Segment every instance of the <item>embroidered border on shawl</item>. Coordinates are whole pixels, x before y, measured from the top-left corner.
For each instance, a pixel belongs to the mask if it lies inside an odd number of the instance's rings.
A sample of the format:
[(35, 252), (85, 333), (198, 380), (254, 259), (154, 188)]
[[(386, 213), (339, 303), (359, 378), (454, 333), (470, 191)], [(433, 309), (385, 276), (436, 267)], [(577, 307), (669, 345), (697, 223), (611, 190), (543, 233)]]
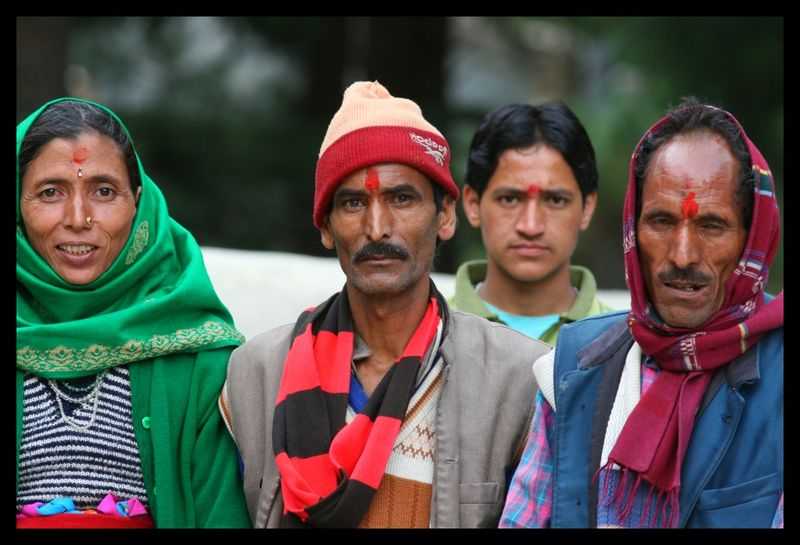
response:
[(28, 346), (18, 348), (16, 353), (17, 367), (31, 371), (54, 371), (97, 370), (110, 367), (211, 345), (219, 341), (232, 340), (244, 342), (244, 336), (233, 327), (224, 323), (209, 321), (196, 328), (180, 329), (168, 335), (154, 335), (145, 340), (132, 339), (119, 346), (111, 346), (94, 344), (86, 348), (73, 348), (61, 345), (50, 349), (39, 349)]
[(149, 225), (148, 221), (143, 221), (138, 227), (135, 234), (133, 243), (127, 254), (125, 261), (125, 265), (131, 265), (145, 249), (149, 240)]

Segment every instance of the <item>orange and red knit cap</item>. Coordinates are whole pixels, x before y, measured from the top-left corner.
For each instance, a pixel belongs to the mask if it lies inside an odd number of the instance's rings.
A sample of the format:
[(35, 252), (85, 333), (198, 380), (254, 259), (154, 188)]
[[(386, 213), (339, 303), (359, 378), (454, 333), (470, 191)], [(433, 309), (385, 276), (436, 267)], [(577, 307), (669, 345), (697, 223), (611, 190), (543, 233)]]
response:
[(357, 170), (381, 163), (401, 163), (416, 169), (441, 186), (456, 200), (459, 195), (459, 190), (452, 177), (450, 170), (451, 151), (448, 142), (440, 132), (422, 116), (421, 108), (409, 99), (393, 97), (384, 86), (377, 82), (355, 82), (345, 90), (342, 104), (331, 121), (321, 147), (316, 169), (313, 219), (314, 225), (318, 228), (322, 225), (333, 195), (340, 182), (348, 175)]

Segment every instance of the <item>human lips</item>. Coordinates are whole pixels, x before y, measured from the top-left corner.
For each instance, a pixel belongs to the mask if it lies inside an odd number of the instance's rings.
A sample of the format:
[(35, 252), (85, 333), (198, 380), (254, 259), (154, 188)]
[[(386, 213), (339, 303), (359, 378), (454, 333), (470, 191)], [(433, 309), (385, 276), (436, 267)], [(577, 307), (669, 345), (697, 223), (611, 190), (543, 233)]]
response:
[(670, 297), (686, 302), (700, 303), (711, 292), (710, 288), (713, 282), (713, 277), (707, 273), (693, 268), (683, 269), (672, 268), (658, 274), (657, 279), (665, 292)]
[(76, 242), (70, 242), (66, 243), (61, 243), (56, 245), (56, 249), (71, 256), (83, 256), (88, 254), (97, 249), (97, 246), (92, 244)]
[(357, 261), (358, 264), (369, 269), (386, 269), (393, 268), (404, 261), (404, 258), (395, 255), (373, 254), (372, 255), (364, 257)]
[(673, 304), (699, 309), (704, 307), (710, 300), (712, 292), (710, 284), (694, 282), (678, 281), (671, 281), (667, 282), (661, 282), (661, 287), (660, 291), (663, 302), (670, 302)]
[(510, 246), (510, 249), (516, 253), (525, 256), (539, 256), (549, 251), (549, 248), (545, 245), (529, 242), (521, 242), (519, 243), (515, 243)]
[(63, 242), (55, 245), (55, 254), (60, 262), (67, 266), (80, 268), (93, 266), (96, 262), (96, 258), (99, 254), (99, 246), (86, 242), (71, 241), (69, 242)]
[(697, 292), (705, 288), (708, 285), (704, 283), (687, 282), (675, 281), (671, 281), (669, 282), (662, 282), (666, 287), (674, 290), (692, 293)]
[(398, 260), (403, 259), (397, 255), (389, 254), (370, 254), (359, 259), (359, 261), (375, 261), (394, 260)]

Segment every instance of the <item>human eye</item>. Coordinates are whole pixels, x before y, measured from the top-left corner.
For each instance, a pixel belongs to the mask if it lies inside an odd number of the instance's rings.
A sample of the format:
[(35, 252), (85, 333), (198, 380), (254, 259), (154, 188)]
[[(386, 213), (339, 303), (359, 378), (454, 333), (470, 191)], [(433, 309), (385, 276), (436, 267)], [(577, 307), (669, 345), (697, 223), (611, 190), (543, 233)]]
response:
[(408, 192), (398, 192), (392, 195), (392, 203), (399, 205), (407, 205), (415, 200), (414, 195)]
[(727, 226), (721, 221), (711, 219), (713, 220), (705, 220), (700, 222), (699, 226), (702, 231), (709, 234), (714, 235), (722, 233), (725, 231)]
[(57, 199), (59, 195), (58, 189), (54, 187), (46, 187), (39, 191), (37, 195), (39, 198), (45, 201), (52, 201)]
[(569, 197), (563, 195), (557, 194), (551, 194), (547, 196), (546, 201), (551, 207), (556, 208), (563, 208), (567, 206), (571, 201)]
[(646, 216), (645, 223), (655, 229), (663, 230), (669, 228), (675, 224), (674, 218), (667, 214), (654, 214)]
[(108, 186), (101, 186), (96, 189), (95, 194), (101, 199), (106, 200), (110, 200), (114, 198), (117, 194), (116, 190), (112, 187)]
[(514, 194), (502, 194), (497, 197), (498, 203), (503, 206), (513, 206), (520, 202), (520, 197)]
[(348, 197), (340, 200), (338, 204), (339, 207), (347, 211), (354, 211), (362, 208), (365, 204), (363, 199), (359, 197)]

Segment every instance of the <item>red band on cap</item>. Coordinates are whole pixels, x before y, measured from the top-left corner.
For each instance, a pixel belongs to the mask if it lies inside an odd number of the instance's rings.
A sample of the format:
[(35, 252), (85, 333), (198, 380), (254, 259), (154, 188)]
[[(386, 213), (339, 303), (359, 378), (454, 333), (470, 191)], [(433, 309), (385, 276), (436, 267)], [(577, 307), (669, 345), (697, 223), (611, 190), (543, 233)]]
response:
[[(382, 163), (400, 163), (414, 168), (442, 187), (456, 200), (459, 195), (459, 189), (453, 180), (449, 169), (450, 161), (449, 147), (445, 139), (439, 135), (422, 130), (396, 126), (374, 126), (358, 129), (346, 134), (331, 144), (319, 158), (316, 170), (313, 216), (314, 224), (318, 228), (322, 225), (335, 189), (344, 177), (358, 170)], [(442, 148), (448, 149), (448, 154), (443, 154)]]

